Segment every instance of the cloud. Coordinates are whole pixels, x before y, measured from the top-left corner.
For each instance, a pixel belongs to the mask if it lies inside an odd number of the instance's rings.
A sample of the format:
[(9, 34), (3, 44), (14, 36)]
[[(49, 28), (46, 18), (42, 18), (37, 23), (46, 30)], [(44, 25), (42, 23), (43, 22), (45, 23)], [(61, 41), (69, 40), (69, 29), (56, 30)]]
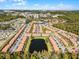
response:
[(23, 0), (12, 0), (15, 2), (21, 2), (25, 0)]
[(74, 9), (72, 5), (60, 3), (56, 5), (51, 7), (52, 9), (57, 10), (70, 10)]
[(75, 8), (71, 5), (62, 3), (60, 3), (55, 5), (46, 4), (42, 5), (38, 4), (34, 4), (31, 8), (32, 9), (36, 9), (49, 10), (71, 10)]
[(39, 6), (39, 4), (34, 4), (34, 6)]
[(47, 4), (43, 5), (37, 4), (33, 4), (35, 5), (29, 6), (31, 7), (27, 9), (32, 9), (39, 10), (37, 9), (43, 10), (41, 9), (45, 10), (50, 6)]
[(0, 2), (5, 2), (7, 0), (0, 0)]
[(12, 8), (17, 9), (28, 9), (33, 10), (31, 9), (40, 10), (38, 9), (43, 10), (70, 10), (75, 9), (74, 6), (73, 6), (69, 4), (65, 4), (61, 2), (58, 4), (53, 5), (47, 4), (41, 4), (37, 3), (32, 5), (31, 6), (29, 2), (28, 4), (28, 0), (13, 0), (14, 2), (12, 4)]
[(8, 9), (26, 9), (26, 1), (24, 0), (13, 0), (13, 2), (11, 6), (13, 6)]
[(25, 5), (25, 2), (27, 1), (23, 0), (14, 0), (13, 6), (14, 5), (15, 6), (19, 5), (17, 6), (21, 6)]

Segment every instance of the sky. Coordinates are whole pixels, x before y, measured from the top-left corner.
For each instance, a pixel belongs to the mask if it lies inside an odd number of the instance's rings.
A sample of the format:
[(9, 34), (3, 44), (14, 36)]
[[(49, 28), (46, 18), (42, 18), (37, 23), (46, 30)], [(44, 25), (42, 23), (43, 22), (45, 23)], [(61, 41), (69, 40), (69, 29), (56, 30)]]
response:
[(79, 10), (79, 0), (0, 0), (0, 9), (17, 9), (30, 10)]

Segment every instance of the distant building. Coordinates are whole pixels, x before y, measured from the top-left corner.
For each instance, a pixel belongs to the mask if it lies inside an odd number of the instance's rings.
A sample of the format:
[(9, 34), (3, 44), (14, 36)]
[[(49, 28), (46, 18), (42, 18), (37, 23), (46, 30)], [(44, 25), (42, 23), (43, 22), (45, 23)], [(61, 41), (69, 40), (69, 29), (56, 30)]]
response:
[(58, 14), (51, 16), (54, 17), (62, 16), (64, 15)]

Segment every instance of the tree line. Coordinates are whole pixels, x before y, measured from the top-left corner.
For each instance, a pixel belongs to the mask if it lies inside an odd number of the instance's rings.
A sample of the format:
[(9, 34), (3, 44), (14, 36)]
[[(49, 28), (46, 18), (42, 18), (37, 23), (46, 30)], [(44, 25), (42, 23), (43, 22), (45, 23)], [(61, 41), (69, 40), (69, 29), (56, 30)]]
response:
[(66, 20), (66, 22), (64, 23), (59, 23), (52, 26), (54, 26), (61, 29), (65, 30), (69, 32), (75, 33), (75, 34), (79, 35), (79, 11), (71, 11), (69, 12), (70, 11), (67, 12), (61, 13), (65, 15), (64, 16), (60, 16), (57, 18)]

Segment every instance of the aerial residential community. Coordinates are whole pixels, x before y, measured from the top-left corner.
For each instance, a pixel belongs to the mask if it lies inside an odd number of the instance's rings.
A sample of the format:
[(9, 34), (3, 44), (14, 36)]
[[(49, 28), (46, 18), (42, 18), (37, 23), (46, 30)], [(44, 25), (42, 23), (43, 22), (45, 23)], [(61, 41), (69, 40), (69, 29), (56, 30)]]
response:
[[(3, 17), (4, 13), (6, 18), (3, 18), (3, 20), (0, 20), (1, 21), (0, 24), (0, 58), (3, 59), (22, 59), (20, 58), (25, 59), (31, 59), (35, 58), (36, 59), (36, 58), (41, 59), (41, 58), (46, 59), (59, 59), (63, 58), (61, 59), (67, 58), (65, 59), (71, 58), (69, 59), (73, 58), (74, 59), (79, 58), (79, 37), (77, 33), (76, 32), (74, 33), (71, 31), (65, 30), (60, 27), (60, 28), (55, 25), (58, 24), (56, 25), (61, 24), (63, 24), (67, 22), (69, 20), (65, 20), (68, 18), (63, 18), (61, 17), (65, 17), (65, 12), (67, 13), (71, 13), (71, 11), (63, 11), (61, 14), (61, 11), (57, 12), (57, 11), (52, 12), (47, 11), (43, 11), (43, 14), (42, 11), (37, 11), (37, 13), (35, 12), (29, 11), (31, 12), (25, 11), (20, 11), (18, 12), (13, 10), (11, 11), (5, 11), (1, 12), (1, 16), (0, 17)], [(12, 18), (8, 19), (9, 15)]]
[(79, 59), (79, 6), (79, 1), (77, 0), (0, 0), (0, 59)]

